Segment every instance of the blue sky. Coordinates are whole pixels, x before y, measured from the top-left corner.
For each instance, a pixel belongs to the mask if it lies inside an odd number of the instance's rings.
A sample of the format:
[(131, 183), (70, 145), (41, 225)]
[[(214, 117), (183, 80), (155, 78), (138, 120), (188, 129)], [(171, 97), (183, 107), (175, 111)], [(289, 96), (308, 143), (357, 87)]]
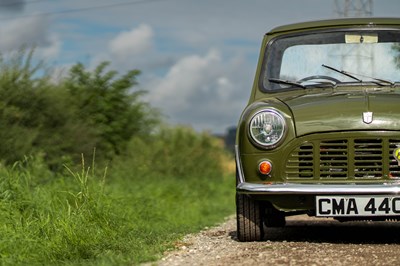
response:
[[(43, 59), (51, 66), (55, 67), (61, 75), (66, 72), (71, 65), (81, 62), (91, 69), (104, 60), (112, 62), (111, 67), (123, 73), (131, 69), (140, 69), (142, 73), (139, 78), (140, 88), (148, 91), (144, 99), (163, 113), (169, 123), (189, 125), (199, 131), (209, 131), (213, 133), (224, 133), (227, 128), (236, 124), (242, 110), (247, 102), (252, 84), (262, 37), (265, 32), (276, 26), (284, 24), (320, 19), (337, 18), (335, 2), (340, 4), (345, 0), (282, 0), (278, 1), (266, 0), (97, 0), (0, 0), (0, 52), (7, 53), (25, 44), (37, 46), (36, 56)], [(372, 11), (374, 16), (385, 17), (396, 17), (400, 10), (400, 0), (374, 0)]]

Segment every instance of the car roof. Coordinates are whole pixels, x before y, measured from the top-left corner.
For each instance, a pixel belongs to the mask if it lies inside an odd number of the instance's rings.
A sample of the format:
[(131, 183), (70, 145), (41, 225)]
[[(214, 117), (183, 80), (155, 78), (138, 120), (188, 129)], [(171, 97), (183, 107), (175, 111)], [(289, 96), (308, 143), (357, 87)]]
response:
[(351, 27), (366, 26), (370, 27), (381, 26), (387, 26), (391, 25), (400, 27), (400, 18), (382, 18), (366, 17), (364, 18), (345, 18), (339, 19), (321, 20), (305, 22), (298, 23), (280, 26), (272, 29), (272, 30), (266, 33), (268, 35), (283, 32), (302, 30), (316, 29), (325, 28), (336, 27), (334, 28), (341, 27)]

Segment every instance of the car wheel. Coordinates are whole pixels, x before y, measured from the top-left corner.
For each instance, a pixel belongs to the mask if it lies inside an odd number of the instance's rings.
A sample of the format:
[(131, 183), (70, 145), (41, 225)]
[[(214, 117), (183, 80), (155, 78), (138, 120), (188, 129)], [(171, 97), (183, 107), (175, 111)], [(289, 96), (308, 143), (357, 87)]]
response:
[(246, 195), (236, 193), (237, 222), (237, 236), (239, 241), (245, 242), (254, 241), (258, 241), (262, 240), (264, 236), (263, 223), (263, 211), (262, 204)]

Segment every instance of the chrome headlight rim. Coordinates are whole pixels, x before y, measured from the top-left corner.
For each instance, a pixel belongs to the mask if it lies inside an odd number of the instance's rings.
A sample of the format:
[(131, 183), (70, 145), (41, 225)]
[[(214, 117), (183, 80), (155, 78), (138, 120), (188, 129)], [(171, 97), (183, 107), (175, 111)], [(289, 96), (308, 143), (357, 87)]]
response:
[[(282, 113), (274, 109), (268, 108), (266, 108), (258, 111), (252, 115), (248, 125), (248, 133), (253, 144), (257, 146), (258, 147), (265, 149), (273, 149), (280, 145), (281, 143), (284, 139), (286, 135), (287, 131), (287, 122)], [(252, 130), (252, 125), (255, 118), (256, 117), (262, 113), (269, 113), (277, 117), (280, 122), (281, 122), (282, 126), (282, 131), (280, 135), (279, 136), (278, 140), (270, 144), (259, 141), (254, 134)]]

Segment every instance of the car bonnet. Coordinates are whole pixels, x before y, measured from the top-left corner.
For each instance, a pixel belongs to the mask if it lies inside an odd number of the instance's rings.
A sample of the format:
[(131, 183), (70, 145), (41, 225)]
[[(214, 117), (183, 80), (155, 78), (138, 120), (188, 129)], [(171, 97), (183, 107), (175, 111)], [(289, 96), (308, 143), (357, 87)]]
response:
[(307, 94), (296, 97), (281, 99), (292, 111), (297, 136), (321, 132), (343, 131), (366, 130), (400, 130), (400, 114), (399, 110), (400, 100), (400, 91), (380, 89), (365, 89), (363, 90)]

